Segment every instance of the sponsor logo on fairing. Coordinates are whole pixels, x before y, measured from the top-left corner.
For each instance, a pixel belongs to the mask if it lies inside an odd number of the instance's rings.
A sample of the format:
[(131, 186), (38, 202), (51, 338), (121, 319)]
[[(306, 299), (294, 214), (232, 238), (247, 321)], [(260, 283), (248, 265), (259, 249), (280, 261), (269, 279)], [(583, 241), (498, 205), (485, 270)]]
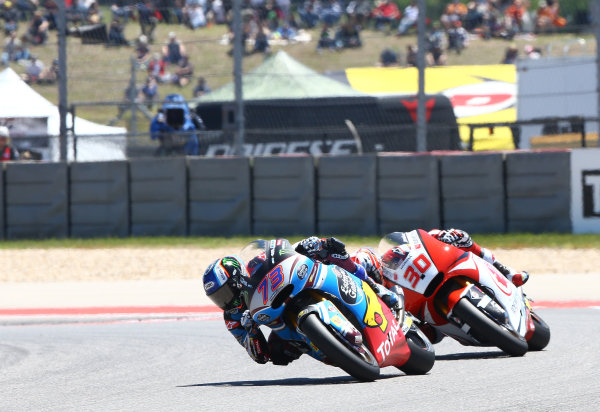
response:
[(302, 264), (297, 271), (297, 275), (300, 280), (303, 280), (305, 277), (308, 271), (308, 267), (306, 264)]
[(338, 289), (342, 298), (346, 303), (351, 304), (355, 304), (357, 299), (357, 286), (348, 273), (337, 267), (333, 267), (332, 269), (336, 275), (338, 284)]
[(366, 297), (368, 303), (363, 322), (369, 327), (375, 328), (379, 327), (384, 334), (388, 326), (387, 319), (383, 315), (383, 309), (380, 301), (374, 291), (363, 281), (362, 287)]
[(208, 291), (212, 289), (215, 285), (216, 284), (212, 281), (207, 282), (204, 286), (206, 292), (207, 291)]
[(271, 319), (269, 315), (263, 314), (259, 314), (257, 317), (257, 321), (264, 323), (269, 321)]
[(390, 354), (391, 350), (395, 343), (398, 337), (398, 331), (400, 330), (400, 326), (394, 319), (392, 322), (391, 329), (385, 341), (381, 343), (379, 347), (377, 348), (377, 352), (381, 354), (383, 360), (385, 361), (386, 357)]

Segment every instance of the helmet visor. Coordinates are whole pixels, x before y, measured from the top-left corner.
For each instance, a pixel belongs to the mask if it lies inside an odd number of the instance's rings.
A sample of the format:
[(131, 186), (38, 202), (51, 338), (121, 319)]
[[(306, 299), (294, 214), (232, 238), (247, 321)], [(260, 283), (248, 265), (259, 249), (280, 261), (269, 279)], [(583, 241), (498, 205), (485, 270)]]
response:
[(233, 301), (235, 297), (235, 295), (233, 291), (228, 283), (224, 284), (224, 285), (208, 296), (211, 300), (214, 303), (223, 310), (230, 309)]

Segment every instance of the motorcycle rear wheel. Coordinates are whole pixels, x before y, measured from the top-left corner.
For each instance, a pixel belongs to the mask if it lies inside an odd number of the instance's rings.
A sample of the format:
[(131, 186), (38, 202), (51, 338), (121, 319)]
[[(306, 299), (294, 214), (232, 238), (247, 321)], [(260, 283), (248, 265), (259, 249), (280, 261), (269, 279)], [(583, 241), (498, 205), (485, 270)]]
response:
[(410, 357), (406, 363), (398, 368), (408, 375), (423, 375), (430, 371), (435, 362), (435, 352), (433, 346), (427, 337), (413, 323), (413, 325), (406, 335), (406, 340), (411, 352)]
[(535, 329), (533, 334), (529, 340), (528, 343), (529, 350), (535, 351), (539, 351), (543, 349), (548, 345), (550, 338), (550, 329), (543, 319), (536, 314), (532, 312), (532, 319), (535, 326)]
[(471, 332), (474, 337), (480, 341), (487, 342), (491, 342), (506, 353), (512, 356), (522, 356), (528, 351), (528, 345), (526, 340), (522, 337), (517, 335), (495, 321), (479, 310), (466, 298), (463, 298), (458, 301), (453, 309), (453, 314), (471, 327)]
[(378, 378), (380, 373), (380, 368), (373, 358), (373, 363), (369, 363), (358, 355), (337, 339), (315, 314), (313, 313), (306, 316), (299, 325), (300, 330), (304, 333), (311, 342), (324, 353), (329, 361), (342, 369), (352, 376), (363, 381), (372, 381)]

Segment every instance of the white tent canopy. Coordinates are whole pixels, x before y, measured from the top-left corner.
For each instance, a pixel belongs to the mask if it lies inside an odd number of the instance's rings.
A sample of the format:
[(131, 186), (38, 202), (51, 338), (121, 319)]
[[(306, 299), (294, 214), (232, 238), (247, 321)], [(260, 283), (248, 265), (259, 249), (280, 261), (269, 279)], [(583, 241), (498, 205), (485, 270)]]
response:
[[(10, 67), (0, 73), (0, 119), (19, 118), (47, 118), (47, 132), (49, 136), (59, 136), (60, 118), (58, 107), (51, 103), (25, 83)], [(126, 140), (126, 128), (113, 127), (95, 123), (76, 116), (74, 132), (78, 139), (77, 144), (77, 161), (121, 160), (126, 158), (125, 152)], [(57, 139), (51, 139), (52, 147), (48, 154), (49, 160), (58, 160), (58, 148), (56, 143)], [(73, 159), (72, 139), (70, 139), (68, 152), (69, 160)], [(67, 117), (67, 124), (72, 125), (72, 119), (69, 113)]]

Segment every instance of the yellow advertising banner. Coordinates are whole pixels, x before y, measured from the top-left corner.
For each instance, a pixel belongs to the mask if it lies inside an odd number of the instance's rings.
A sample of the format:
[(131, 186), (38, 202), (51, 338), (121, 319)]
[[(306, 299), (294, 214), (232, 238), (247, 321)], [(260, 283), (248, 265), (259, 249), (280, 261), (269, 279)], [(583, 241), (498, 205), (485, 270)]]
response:
[[(516, 120), (516, 69), (514, 65), (499, 65), (446, 66), (425, 68), (425, 93), (430, 94), (442, 94), (448, 97), (452, 103), (458, 123), (464, 125), (468, 124), (512, 122)], [(346, 75), (351, 86), (360, 91), (371, 94), (416, 94), (418, 90), (418, 70), (414, 68), (396, 68), (368, 67), (346, 69)], [(514, 148), (512, 132), (508, 127), (488, 128), (474, 128), (474, 150), (501, 150)], [(462, 142), (468, 143), (470, 135), (470, 127), (460, 126), (460, 133)]]

